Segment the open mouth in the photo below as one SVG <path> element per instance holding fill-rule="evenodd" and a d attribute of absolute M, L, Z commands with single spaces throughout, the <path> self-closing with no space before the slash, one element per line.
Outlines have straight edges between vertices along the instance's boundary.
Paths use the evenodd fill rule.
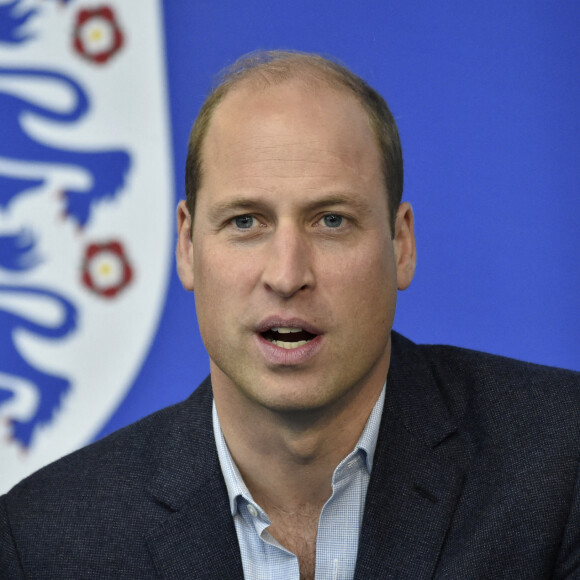
<path fill-rule="evenodd" d="M 300 328 L 286 327 L 274 327 L 260 334 L 266 339 L 266 340 L 281 348 L 288 349 L 295 349 L 306 344 L 318 335 L 313 334 Z"/>

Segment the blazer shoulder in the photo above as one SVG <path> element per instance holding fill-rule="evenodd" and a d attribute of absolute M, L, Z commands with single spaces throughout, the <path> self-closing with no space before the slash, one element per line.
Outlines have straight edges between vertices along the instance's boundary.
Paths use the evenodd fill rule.
<path fill-rule="evenodd" d="M 8 505 L 25 505 L 36 500 L 46 502 L 49 496 L 65 496 L 71 489 L 78 493 L 84 489 L 98 488 L 101 492 L 110 486 L 114 486 L 118 494 L 125 486 L 130 494 L 143 485 L 155 471 L 159 462 L 164 460 L 168 445 L 182 424 L 188 425 L 194 434 L 198 423 L 203 423 L 206 429 L 212 397 L 210 383 L 206 380 L 187 400 L 162 409 L 56 461 L 46 466 L 20 482 L 7 495 Z"/>
<path fill-rule="evenodd" d="M 523 361 L 506 357 L 463 348 L 441 345 L 420 345 L 420 349 L 429 363 L 434 373 L 439 377 L 447 379 L 457 375 L 483 393 L 504 393 L 510 391 L 534 392 L 539 396 L 544 395 L 557 398 L 575 405 L 580 404 L 580 372 Z"/>
<path fill-rule="evenodd" d="M 397 368 L 397 376 L 404 377 L 405 385 L 420 384 L 419 388 L 436 394 L 435 398 L 443 402 L 456 424 L 476 428 L 483 433 L 513 432 L 519 428 L 522 433 L 544 430 L 577 446 L 580 442 L 580 372 L 541 365 L 468 349 L 443 345 L 417 345 L 397 335 L 393 343 L 393 363 Z"/>
<path fill-rule="evenodd" d="M 87 566 L 98 566 L 102 577 L 152 577 L 146 543 L 148 536 L 166 521 L 173 509 L 163 497 L 186 497 L 196 485 L 203 488 L 214 472 L 217 461 L 212 453 L 211 410 L 212 393 L 209 383 L 204 383 L 185 401 L 159 411 L 47 466 L 21 482 L 0 499 L 0 551 L 4 551 L 4 560 L 0 559 L 0 577 L 5 570 L 18 569 L 17 562 L 33 577 L 46 577 L 41 573 L 35 576 L 34 570 L 59 570 L 63 577 L 81 577 Z"/>

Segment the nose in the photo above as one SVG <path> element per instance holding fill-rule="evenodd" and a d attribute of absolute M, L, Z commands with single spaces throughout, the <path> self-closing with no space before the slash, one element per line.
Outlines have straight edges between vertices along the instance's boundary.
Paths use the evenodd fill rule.
<path fill-rule="evenodd" d="M 268 254 L 262 276 L 262 281 L 267 290 L 275 293 L 283 298 L 289 298 L 300 292 L 313 287 L 314 283 L 314 275 L 312 267 L 312 251 L 305 234 L 299 230 L 296 226 L 288 224 L 279 224 L 276 230 L 272 235 L 268 243 Z"/>

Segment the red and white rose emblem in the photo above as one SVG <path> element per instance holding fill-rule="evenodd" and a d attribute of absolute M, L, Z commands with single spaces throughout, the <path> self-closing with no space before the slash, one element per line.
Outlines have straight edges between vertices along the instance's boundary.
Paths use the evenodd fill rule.
<path fill-rule="evenodd" d="M 133 277 L 133 272 L 120 242 L 114 241 L 109 243 L 99 244 L 91 244 L 87 247 L 83 264 L 82 279 L 84 285 L 93 292 L 107 298 L 113 298 L 130 283 Z"/>
<path fill-rule="evenodd" d="M 83 9 L 78 12 L 74 35 L 74 48 L 82 56 L 98 64 L 102 64 L 108 61 L 122 47 L 124 39 L 112 9 L 106 5 L 92 9 Z"/>

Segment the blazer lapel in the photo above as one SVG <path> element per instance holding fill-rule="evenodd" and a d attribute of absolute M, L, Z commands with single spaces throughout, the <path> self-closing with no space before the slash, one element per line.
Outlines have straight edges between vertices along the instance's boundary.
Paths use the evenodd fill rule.
<path fill-rule="evenodd" d="M 387 383 L 387 396 L 366 501 L 355 578 L 362 580 L 393 578 L 419 580 L 432 577 L 462 489 L 466 457 L 465 446 L 442 400 L 429 367 L 410 343 L 405 344 L 402 338 L 394 335 L 392 360 Z"/>
<path fill-rule="evenodd" d="M 206 379 L 190 398 L 172 429 L 171 439 L 160 460 L 160 467 L 153 481 L 152 493 L 156 501 L 165 505 L 168 511 L 168 517 L 157 529 L 153 530 L 147 542 L 149 550 L 160 578 L 185 578 L 208 579 L 223 578 L 243 580 L 243 571 L 236 533 L 230 510 L 227 493 L 215 447 L 211 416 L 212 393 L 210 382 Z"/>

